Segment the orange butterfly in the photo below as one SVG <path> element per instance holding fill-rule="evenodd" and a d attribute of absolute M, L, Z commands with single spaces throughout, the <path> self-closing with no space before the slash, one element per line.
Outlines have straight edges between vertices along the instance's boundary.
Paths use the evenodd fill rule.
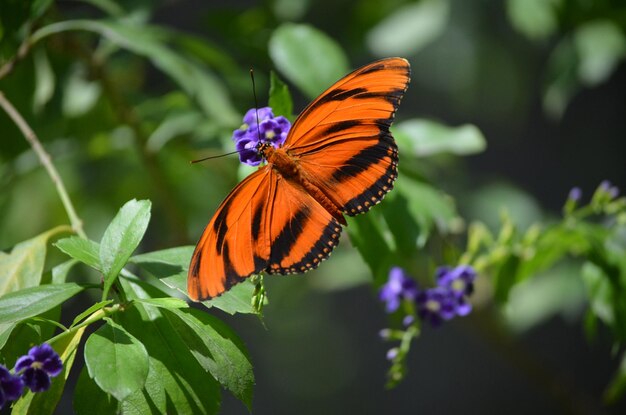
<path fill-rule="evenodd" d="M 262 141 L 254 149 L 267 163 L 237 185 L 222 203 L 201 236 L 193 254 L 188 273 L 188 292 L 191 299 L 199 301 L 218 296 L 251 275 L 266 272 L 270 274 L 287 274 L 305 272 L 318 266 L 321 261 L 327 258 L 338 243 L 342 225 L 346 225 L 344 214 L 351 216 L 366 212 L 390 191 L 397 176 L 397 147 L 389 129 L 401 99 L 408 86 L 410 74 L 409 62 L 401 58 L 388 58 L 363 66 L 338 81 L 316 99 L 299 115 L 280 149 Z"/>

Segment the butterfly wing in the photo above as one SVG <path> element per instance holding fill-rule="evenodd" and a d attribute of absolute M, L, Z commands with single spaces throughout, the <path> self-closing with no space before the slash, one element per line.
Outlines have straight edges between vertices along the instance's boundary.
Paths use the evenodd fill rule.
<path fill-rule="evenodd" d="M 329 256 L 333 248 L 337 245 L 341 230 L 339 222 L 312 196 L 298 184 L 276 174 L 276 189 L 273 200 L 269 234 L 271 243 L 271 252 L 267 271 L 272 274 L 288 274 L 305 272 L 318 266 L 320 262 Z"/>
<path fill-rule="evenodd" d="M 365 212 L 384 197 L 391 189 L 396 178 L 398 157 L 396 144 L 389 130 L 398 106 L 410 79 L 410 64 L 403 58 L 390 58 L 377 61 L 358 69 L 340 80 L 323 93 L 304 110 L 293 125 L 284 145 L 285 151 L 299 159 L 299 164 L 307 179 L 326 194 L 345 214 L 354 215 Z"/>
<path fill-rule="evenodd" d="M 341 226 L 320 204 L 299 185 L 282 177 L 270 167 L 266 166 L 247 177 L 225 199 L 204 231 L 194 251 L 188 273 L 188 295 L 195 301 L 204 300 L 218 296 L 250 275 L 262 272 L 286 274 L 306 271 L 315 267 L 329 255 L 338 242 Z"/>
<path fill-rule="evenodd" d="M 270 218 L 267 201 L 272 199 L 275 189 L 275 185 L 271 169 L 267 166 L 256 171 L 235 187 L 222 203 L 205 229 L 193 253 L 188 272 L 188 295 L 195 301 L 211 298 L 219 295 L 248 276 L 259 272 L 267 267 L 270 254 L 270 240 L 267 231 Z"/>

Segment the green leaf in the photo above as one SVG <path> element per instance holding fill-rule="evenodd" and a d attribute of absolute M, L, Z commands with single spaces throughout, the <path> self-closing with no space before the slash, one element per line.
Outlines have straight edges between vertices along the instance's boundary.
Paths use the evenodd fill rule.
<path fill-rule="evenodd" d="M 191 245 L 183 246 L 166 249 L 132 256 L 129 261 L 138 265 L 153 273 L 156 276 L 160 278 L 164 276 L 170 275 L 184 271 L 186 272 L 192 256 L 195 247 Z M 172 268 L 159 268 L 160 265 L 170 265 Z M 154 272 L 151 271 L 153 268 Z"/>
<path fill-rule="evenodd" d="M 189 263 L 194 249 L 194 246 L 184 246 L 133 256 L 130 260 L 160 280 L 169 287 L 177 290 L 187 296 L 187 275 Z M 215 307 L 230 314 L 241 313 L 255 313 L 250 301 L 254 290 L 254 285 L 247 280 L 238 284 L 221 296 L 211 300 L 202 303 L 208 307 Z"/>
<path fill-rule="evenodd" d="M 126 13 L 124 9 L 113 0 L 81 0 L 84 2 L 89 3 L 99 8 L 103 11 L 112 16 L 118 17 L 122 17 Z"/>
<path fill-rule="evenodd" d="M 55 78 L 47 54 L 43 48 L 37 48 L 33 55 L 33 61 L 35 69 L 35 76 L 36 84 L 33 99 L 33 111 L 36 113 L 40 112 L 44 106 L 48 103 L 54 94 L 55 84 Z"/>
<path fill-rule="evenodd" d="M 62 303 L 85 289 L 84 287 L 75 283 L 65 283 L 63 284 L 51 284 L 28 288 L 10 293 L 0 297 L 0 324 L 18 322 L 38 315 Z"/>
<path fill-rule="evenodd" d="M 466 155 L 479 153 L 485 150 L 486 146 L 486 140 L 478 128 L 473 125 L 463 125 L 459 127 L 450 127 L 428 120 L 413 119 L 399 123 L 394 126 L 393 131 L 402 152 L 405 150 L 418 156 L 429 156 L 446 152 L 458 155 Z"/>
<path fill-rule="evenodd" d="M 494 277 L 494 298 L 501 304 L 506 303 L 510 292 L 513 287 L 518 281 L 517 276 L 517 272 L 520 265 L 520 259 L 515 255 L 509 254 L 497 271 Z"/>
<path fill-rule="evenodd" d="M 381 281 L 385 280 L 393 257 L 396 251 L 396 247 L 388 227 L 381 214 L 378 210 L 372 210 L 366 215 L 361 215 L 355 218 L 347 218 L 348 226 L 347 228 L 350 240 L 370 269 L 376 281 Z"/>
<path fill-rule="evenodd" d="M 107 415 L 115 413 L 119 413 L 118 406 L 118 402 L 111 396 L 98 387 L 94 380 L 90 378 L 87 368 L 83 367 L 80 373 L 76 386 L 74 394 L 73 407 L 77 415 Z M 145 413 L 149 413 L 147 410 Z"/>
<path fill-rule="evenodd" d="M 51 284 L 60 284 L 66 282 L 67 276 L 72 267 L 80 261 L 73 259 L 71 259 L 57 265 L 52 269 L 51 274 Z"/>
<path fill-rule="evenodd" d="M 441 35 L 447 26 L 450 6 L 448 0 L 423 0 L 416 3 L 411 3 L 398 9 L 375 26 L 367 35 L 367 45 L 374 55 L 382 57 L 389 56 L 413 55 Z"/>
<path fill-rule="evenodd" d="M 129 412 L 138 414 L 155 412 L 162 413 L 218 413 L 220 398 L 219 385 L 212 376 L 203 369 L 191 353 L 187 344 L 180 338 L 177 327 L 172 326 L 171 322 L 163 316 L 164 311 L 154 307 L 147 307 L 137 303 L 134 307 L 119 315 L 120 323 L 144 344 L 149 354 L 150 368 L 144 389 L 133 394 L 121 403 L 121 413 Z M 159 297 L 166 295 L 154 287 L 140 281 L 131 281 L 122 277 L 121 283 L 129 298 L 133 300 Z"/>
<path fill-rule="evenodd" d="M 3 348 L 10 336 L 13 330 L 17 325 L 16 321 L 9 323 L 4 323 L 0 324 L 0 350 Z"/>
<path fill-rule="evenodd" d="M 216 318 L 197 309 L 179 310 L 173 309 L 164 315 L 169 319 L 172 326 L 176 328 L 179 334 L 201 366 L 212 374 L 214 378 L 230 391 L 247 406 L 250 411 L 251 407 L 254 379 L 252 367 L 242 342 L 229 327 Z"/>
<path fill-rule="evenodd" d="M 102 268 L 99 256 L 100 246 L 97 242 L 75 236 L 70 236 L 72 237 L 65 238 L 58 241 L 54 244 L 57 248 L 71 257 L 101 272 Z"/>
<path fill-rule="evenodd" d="M 201 122 L 204 121 L 204 115 L 196 111 L 189 111 L 182 113 L 168 114 L 161 124 L 153 132 L 148 139 L 146 146 L 146 150 L 156 154 L 171 140 L 182 135 L 195 132 Z"/>
<path fill-rule="evenodd" d="M 288 23 L 280 26 L 272 34 L 269 44 L 269 52 L 275 66 L 293 83 L 303 91 L 311 98 L 315 97 L 348 72 L 348 60 L 344 52 L 334 40 L 322 32 L 309 25 Z"/>
<path fill-rule="evenodd" d="M 578 68 L 578 75 L 583 84 L 590 86 L 596 85 L 606 80 L 626 55 L 626 37 L 619 26 L 611 21 L 607 20 L 604 21 L 600 20 L 587 23 L 577 28 L 574 37 L 574 42 L 580 61 Z"/>
<path fill-rule="evenodd" d="M 573 43 L 571 37 L 565 37 L 555 46 L 547 62 L 546 76 L 547 80 L 543 98 L 543 106 L 546 113 L 554 118 L 559 118 L 563 113 L 570 99 L 577 93 L 581 86 L 578 77 L 578 62 L 579 58 Z"/>
<path fill-rule="evenodd" d="M 12 409 L 14 414 L 25 414 L 42 415 L 55 413 L 57 405 L 63 393 L 64 387 L 70 373 L 76 354 L 77 349 L 85 330 L 85 326 L 72 334 L 61 338 L 50 344 L 59 355 L 63 363 L 63 370 L 58 376 L 52 379 L 51 387 L 44 393 L 34 393 L 29 390 L 15 403 Z"/>
<path fill-rule="evenodd" d="M 457 215 L 453 199 L 428 184 L 404 177 L 397 180 L 395 185 L 397 192 L 407 200 L 407 205 L 408 211 L 415 221 L 422 229 L 420 234 L 423 238 L 427 237 L 428 233 L 435 226 L 442 232 L 446 233 L 456 231 Z M 425 239 L 418 242 L 419 246 L 423 246 Z"/>
<path fill-rule="evenodd" d="M 279 116 L 281 115 L 291 120 L 293 115 L 293 102 L 288 87 L 278 76 L 274 71 L 270 71 L 270 78 L 269 105 L 271 107 L 275 116 Z"/>
<path fill-rule="evenodd" d="M 139 244 L 147 228 L 150 218 L 150 213 L 151 203 L 147 200 L 138 201 L 134 199 L 124 205 L 110 224 L 104 234 L 100 246 L 99 254 L 100 262 L 104 276 L 104 293 L 106 294 L 127 262 L 133 252 Z"/>
<path fill-rule="evenodd" d="M 88 79 L 87 69 L 82 66 L 77 65 L 71 70 L 65 83 L 63 91 L 62 110 L 64 115 L 69 118 L 77 118 L 83 116 L 95 106 L 102 92 L 101 83 Z"/>
<path fill-rule="evenodd" d="M 553 34 L 558 27 L 558 7 L 562 5 L 562 0 L 507 0 L 507 12 L 509 19 L 516 29 L 532 39 L 544 39 Z"/>
<path fill-rule="evenodd" d="M 46 245 L 50 237 L 62 231 L 66 231 L 66 227 L 57 227 L 16 245 L 12 250 L 10 254 L 0 252 L 0 296 L 15 291 L 30 287 L 36 286 L 40 284 L 46 253 Z"/>
<path fill-rule="evenodd" d="M 576 276 L 580 271 L 579 266 L 569 265 L 565 263 L 540 275 L 534 274 L 535 276 L 521 284 L 515 284 L 511 291 L 504 311 L 508 326 L 518 333 L 525 331 L 557 315 L 563 315 L 566 321 L 575 320 L 580 314 L 585 305 L 586 296 L 584 286 L 581 279 Z"/>
<path fill-rule="evenodd" d="M 85 360 L 89 373 L 101 389 L 110 394 L 121 401 L 144 387 L 148 373 L 149 367 L 148 354 L 143 344 L 121 326 L 106 317 L 106 324 L 102 326 L 87 339 L 84 352 Z"/>
<path fill-rule="evenodd" d="M 409 201 L 402 194 L 394 192 L 386 197 L 384 203 L 381 204 L 381 212 L 384 218 L 386 224 L 393 237 L 398 254 L 406 258 L 411 258 L 415 256 L 415 250 L 423 248 L 430 231 L 430 227 L 424 228 L 424 223 L 413 216 L 409 208 Z"/>

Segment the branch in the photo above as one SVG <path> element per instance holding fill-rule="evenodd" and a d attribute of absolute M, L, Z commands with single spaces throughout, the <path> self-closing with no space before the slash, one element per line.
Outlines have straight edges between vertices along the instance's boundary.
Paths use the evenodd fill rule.
<path fill-rule="evenodd" d="M 10 73 L 13 69 L 16 63 L 20 61 L 25 58 L 30 50 L 31 44 L 30 36 L 27 36 L 26 38 L 20 46 L 17 52 L 13 57 L 0 67 L 0 80 Z"/>
<path fill-rule="evenodd" d="M 0 90 L 0 105 L 20 130 L 37 155 L 42 164 L 55 185 L 62 202 L 70 220 L 73 230 L 81 237 L 86 238 L 83 228 L 82 220 L 78 217 L 69 197 L 63 182 L 52 162 L 50 156 L 45 150 L 34 132 L 14 106 L 7 99 L 4 94 Z"/>

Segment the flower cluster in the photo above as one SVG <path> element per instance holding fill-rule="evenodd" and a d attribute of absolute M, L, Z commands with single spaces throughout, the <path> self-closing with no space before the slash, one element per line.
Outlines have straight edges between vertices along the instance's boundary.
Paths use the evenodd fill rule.
<path fill-rule="evenodd" d="M 436 272 L 437 287 L 422 289 L 418 288 L 415 280 L 408 276 L 402 268 L 395 267 L 390 270 L 388 282 L 380 289 L 379 297 L 386 305 L 386 312 L 391 313 L 398 309 L 402 300 L 406 300 L 414 304 L 417 314 L 422 321 L 427 321 L 433 326 L 438 326 L 443 322 L 451 319 L 456 316 L 464 316 L 470 313 L 472 308 L 467 298 L 473 291 L 473 284 L 477 274 L 471 266 L 463 265 L 454 268 L 448 267 L 439 267 Z M 414 316 L 408 315 L 403 321 L 405 326 L 412 324 Z"/>
<path fill-rule="evenodd" d="M 290 122 L 286 118 L 282 116 L 275 117 L 270 107 L 257 108 L 248 110 L 243 119 L 243 125 L 238 129 L 233 132 L 233 139 L 241 162 L 253 166 L 259 165 L 263 160 L 262 156 L 258 151 L 260 144 L 267 143 L 277 148 L 284 143 L 291 126 Z"/>
<path fill-rule="evenodd" d="M 21 356 L 16 363 L 12 373 L 5 367 L 0 364 L 0 409 L 8 402 L 18 399 L 21 395 L 25 386 L 29 388 L 32 392 L 41 392 L 50 388 L 51 383 L 50 378 L 59 375 L 63 369 L 63 364 L 58 354 L 54 351 L 52 347 L 45 343 L 39 346 L 35 346 L 30 349 L 27 355 Z"/>

